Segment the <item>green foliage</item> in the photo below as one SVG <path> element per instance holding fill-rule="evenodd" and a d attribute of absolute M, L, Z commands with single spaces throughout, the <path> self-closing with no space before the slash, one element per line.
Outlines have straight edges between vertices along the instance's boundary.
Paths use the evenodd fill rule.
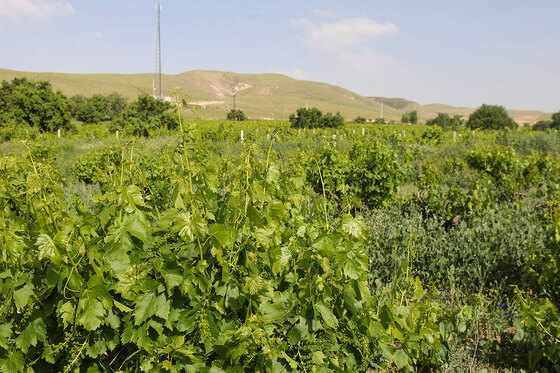
<path fill-rule="evenodd" d="M 308 109 L 302 108 L 297 109 L 295 114 L 291 114 L 289 118 L 290 123 L 292 128 L 316 128 L 320 127 L 321 119 L 323 115 L 319 109 L 313 107 Z"/>
<path fill-rule="evenodd" d="M 235 121 L 246 121 L 247 119 L 246 114 L 245 116 L 244 112 L 239 109 L 236 110 L 232 109 L 231 111 L 227 113 L 226 119 L 228 120 Z"/>
<path fill-rule="evenodd" d="M 560 282 L 558 274 L 560 270 L 560 205 L 558 197 L 547 206 L 545 217 L 545 222 L 548 235 L 546 250 L 541 251 L 531 250 L 531 257 L 527 264 L 527 277 L 530 283 L 529 291 L 517 290 L 517 301 L 522 310 L 521 325 L 518 335 L 522 338 L 524 333 L 529 333 L 536 336 L 542 347 L 544 357 L 554 363 L 560 363 Z"/>
<path fill-rule="evenodd" d="M 424 143 L 430 143 L 439 144 L 441 141 L 443 134 L 443 130 L 439 127 L 430 127 L 426 129 L 426 130 L 422 135 L 420 140 Z"/>
<path fill-rule="evenodd" d="M 499 368 L 506 370 L 554 371 L 558 348 L 557 247 L 552 201 L 560 181 L 559 140 L 555 131 L 484 131 L 453 138 L 437 126 L 378 125 L 361 134 L 362 125 L 350 124 L 338 129 L 294 130 L 285 122 L 248 121 L 244 125 L 246 142 L 240 145 L 236 123 L 197 120 L 196 125 L 176 120 L 181 130 L 168 136 L 145 139 L 107 138 L 107 124 L 83 126 L 67 139 L 45 134 L 33 141 L 3 143 L 0 164 L 0 286 L 0 371 L 445 371 L 464 371 Z M 161 129 L 154 127 L 147 131 L 151 137 Z M 19 131 L 13 136 L 35 136 Z M 515 285 L 522 291 L 513 299 Z"/>
<path fill-rule="evenodd" d="M 112 122 L 111 131 L 118 130 L 122 130 L 135 136 L 142 136 L 147 137 L 152 132 L 159 129 L 173 130 L 178 128 L 178 122 L 177 118 L 171 111 L 172 107 L 170 103 L 159 100 L 147 94 L 141 94 L 138 99 L 126 107 L 122 113 L 123 114 Z"/>
<path fill-rule="evenodd" d="M 535 123 L 532 127 L 533 131 L 543 131 L 552 128 L 552 124 L 553 124 L 552 120 L 539 120 L 539 121 Z"/>
<path fill-rule="evenodd" d="M 417 124 L 418 120 L 417 111 L 415 110 L 411 111 L 409 111 L 404 113 L 401 118 L 401 123 L 404 123 Z"/>
<path fill-rule="evenodd" d="M 333 144 L 327 143 L 323 145 L 316 154 L 304 155 L 306 159 L 302 161 L 307 171 L 307 179 L 318 193 L 328 193 L 328 197 L 333 197 L 339 204 L 339 209 L 343 208 L 342 203 L 346 204 L 345 208 L 352 208 L 354 202 L 350 199 L 342 197 L 346 195 L 355 196 L 366 206 L 380 206 L 388 204 L 396 195 L 397 190 L 403 178 L 403 171 L 396 158 L 396 154 L 377 142 L 370 143 L 357 143 L 347 152 L 338 150 Z"/>
<path fill-rule="evenodd" d="M 362 124 L 366 123 L 366 121 L 367 121 L 365 117 L 364 117 L 359 116 L 355 118 L 353 122 L 355 123 Z"/>
<path fill-rule="evenodd" d="M 106 97 L 102 95 L 96 94 L 89 98 L 87 98 L 85 102 L 81 104 L 77 110 L 76 114 L 76 118 L 86 124 L 95 124 L 107 119 L 109 112 L 109 105 L 108 101 Z"/>
<path fill-rule="evenodd" d="M 376 118 L 374 122 L 376 124 L 384 124 L 386 123 L 384 118 Z"/>
<path fill-rule="evenodd" d="M 560 129 L 560 111 L 552 114 L 552 119 L 551 128 Z"/>
<path fill-rule="evenodd" d="M 0 182 L 0 210 L 5 222 L 1 227 L 3 251 L 0 263 L 0 289 L 4 301 L 0 307 L 0 365 L 5 370 L 37 369 L 59 371 L 88 370 L 161 371 L 165 369 L 195 371 L 227 370 L 234 371 L 365 370 L 370 367 L 388 368 L 393 365 L 410 371 L 415 366 L 439 366 L 444 361 L 437 352 L 444 344 L 440 336 L 441 308 L 419 281 L 400 274 L 395 278 L 395 287 L 372 294 L 368 282 L 365 219 L 345 213 L 335 222 L 321 212 L 325 200 L 317 200 L 314 192 L 306 187 L 302 173 L 282 170 L 273 153 L 262 154 L 255 146 L 245 147 L 238 158 L 220 161 L 203 156 L 191 142 L 192 134 L 185 131 L 182 143 L 171 153 L 176 167 L 166 171 L 174 187 L 163 202 L 153 200 L 149 191 L 137 186 L 138 174 L 121 161 L 121 169 L 113 179 L 118 183 L 97 198 L 92 212 L 77 201 L 75 210 L 69 210 L 55 178 L 42 178 L 47 168 L 34 159 L 33 164 L 9 158 L 1 159 L 4 177 Z"/>
<path fill-rule="evenodd" d="M 463 125 L 462 116 L 460 115 L 456 115 L 452 116 L 446 113 L 438 113 L 436 117 L 426 121 L 426 125 L 433 126 L 438 126 L 442 128 L 451 129 L 457 129 Z"/>
<path fill-rule="evenodd" d="M 484 104 L 469 115 L 469 118 L 466 123 L 467 126 L 472 129 L 503 129 L 507 128 L 512 129 L 517 127 L 517 125 L 509 115 L 503 106 L 495 105 L 488 105 Z"/>
<path fill-rule="evenodd" d="M 74 95 L 69 99 L 73 102 L 72 115 L 75 118 L 77 114 L 83 104 L 87 101 L 87 97 L 82 94 L 76 94 L 78 95 Z"/>
<path fill-rule="evenodd" d="M 330 113 L 323 115 L 319 109 L 315 108 L 305 109 L 307 108 L 299 108 L 295 113 L 290 115 L 291 128 L 334 128 L 342 126 L 344 123 L 344 119 L 339 112 L 334 115 Z"/>
<path fill-rule="evenodd" d="M 18 125 L 23 124 L 37 128 L 42 132 L 53 132 L 59 129 L 66 130 L 70 129 L 71 111 L 74 104 L 70 100 L 59 91 L 54 92 L 50 83 L 46 81 L 29 81 L 24 78 L 14 78 L 11 82 L 3 81 L 0 90 L 0 121 L 7 121 L 12 120 Z"/>
<path fill-rule="evenodd" d="M 123 113 L 127 106 L 127 99 L 119 93 L 116 92 L 109 94 L 106 98 L 108 105 L 108 113 L 107 113 L 109 120 L 116 117 Z"/>

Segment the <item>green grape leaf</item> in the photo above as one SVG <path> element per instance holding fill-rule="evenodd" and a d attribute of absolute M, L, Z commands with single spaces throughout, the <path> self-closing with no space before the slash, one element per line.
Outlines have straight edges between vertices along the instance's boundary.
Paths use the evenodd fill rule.
<path fill-rule="evenodd" d="M 398 368 L 399 369 L 401 369 L 406 366 L 409 365 L 409 359 L 405 351 L 401 349 L 395 352 L 393 357 L 394 361 Z"/>
<path fill-rule="evenodd" d="M 42 233 L 37 239 L 36 244 L 39 249 L 39 260 L 45 259 L 49 259 L 56 264 L 60 264 L 61 260 L 61 256 L 54 242 L 49 235 Z"/>
<path fill-rule="evenodd" d="M 19 351 L 12 351 L 8 354 L 8 358 L 5 360 L 0 360 L 0 370 L 4 373 L 16 373 L 23 372 L 25 367 L 24 364 L 24 359 L 23 354 Z"/>
<path fill-rule="evenodd" d="M 9 345 L 8 343 L 8 339 L 11 338 L 12 334 L 11 324 L 5 323 L 1 324 L 0 325 L 0 347 L 5 348 L 3 349 L 8 349 Z"/>
<path fill-rule="evenodd" d="M 362 216 L 358 216 L 354 218 L 349 214 L 344 214 L 341 219 L 342 223 L 342 230 L 346 233 L 356 238 L 360 239 L 364 239 L 365 223 Z"/>
<path fill-rule="evenodd" d="M 96 296 L 90 291 L 86 291 L 86 293 L 80 300 L 78 305 L 77 320 L 78 324 L 84 326 L 88 330 L 92 331 L 98 329 L 103 321 L 106 314 L 106 311 L 101 302 L 97 300 Z"/>
<path fill-rule="evenodd" d="M 42 318 L 37 318 L 27 326 L 21 334 L 16 338 L 15 343 L 18 348 L 26 354 L 30 346 L 36 346 L 38 341 L 44 341 L 46 336 L 46 326 Z"/>
<path fill-rule="evenodd" d="M 16 304 L 18 311 L 21 311 L 28 303 L 30 298 L 33 294 L 33 290 L 34 288 L 33 284 L 29 283 L 27 283 L 27 284 L 13 293 L 13 298 Z"/>
<path fill-rule="evenodd" d="M 315 307 L 319 312 L 326 325 L 332 328 L 336 328 L 338 325 L 338 320 L 330 308 L 329 308 L 322 302 L 316 302 Z"/>
<path fill-rule="evenodd" d="M 156 297 L 153 293 L 145 293 L 147 294 L 142 294 L 137 297 L 136 301 L 135 312 L 134 310 L 135 325 L 139 325 L 147 319 L 155 314 L 157 310 Z"/>

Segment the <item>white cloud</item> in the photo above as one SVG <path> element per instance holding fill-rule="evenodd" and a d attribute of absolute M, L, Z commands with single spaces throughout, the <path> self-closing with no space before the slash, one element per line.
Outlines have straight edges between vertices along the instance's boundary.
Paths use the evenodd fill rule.
<path fill-rule="evenodd" d="M 309 11 L 311 12 L 311 13 L 319 17 L 328 18 L 337 16 L 335 12 L 331 10 L 321 9 L 313 9 Z"/>
<path fill-rule="evenodd" d="M 0 0 L 0 17 L 15 19 L 24 18 L 30 18 L 43 19 L 57 15 L 66 15 L 75 13 L 74 7 L 66 0 L 58 0 L 54 1 L 42 0 Z"/>
<path fill-rule="evenodd" d="M 98 31 L 97 31 L 93 33 L 93 36 L 99 39 L 103 39 L 104 38 L 104 34 L 102 32 Z"/>
<path fill-rule="evenodd" d="M 400 68 L 397 62 L 390 56 L 378 53 L 368 48 L 363 48 L 360 53 L 347 52 L 340 54 L 337 58 L 337 60 L 345 69 L 352 70 L 359 72 L 370 73 L 382 73 L 395 70 Z"/>
<path fill-rule="evenodd" d="M 398 27 L 390 22 L 381 23 L 365 18 L 342 18 L 339 20 L 328 23 L 326 22 L 316 23 L 308 19 L 293 20 L 291 24 L 305 28 L 305 34 L 302 39 L 305 43 L 314 48 L 324 50 L 341 50 L 353 45 L 359 45 L 371 39 L 386 36 L 392 35 L 398 32 Z"/>

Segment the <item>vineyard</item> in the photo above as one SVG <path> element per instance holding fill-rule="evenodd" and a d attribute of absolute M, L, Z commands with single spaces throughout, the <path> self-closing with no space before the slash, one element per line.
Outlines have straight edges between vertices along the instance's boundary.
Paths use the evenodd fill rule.
<path fill-rule="evenodd" d="M 551 372 L 560 371 L 560 136 L 557 131 L 441 129 L 437 126 L 385 124 L 347 124 L 338 128 L 315 129 L 291 128 L 289 122 L 184 120 L 178 115 L 178 129 L 160 128 L 141 138 L 122 132 L 119 136 L 105 124 L 86 125 L 59 134 L 12 130 L 0 145 L 0 300 L 0 372 L 227 372 L 528 371 Z"/>

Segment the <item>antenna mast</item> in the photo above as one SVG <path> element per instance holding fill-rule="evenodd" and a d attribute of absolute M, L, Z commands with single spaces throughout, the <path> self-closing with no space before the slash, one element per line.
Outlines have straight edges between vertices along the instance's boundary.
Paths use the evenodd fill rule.
<path fill-rule="evenodd" d="M 156 76 L 157 86 L 159 89 L 159 98 L 163 100 L 163 90 L 162 85 L 163 87 L 162 76 L 162 67 L 161 44 L 160 20 L 160 18 L 162 7 L 158 1 L 156 4 L 157 18 L 157 32 L 156 55 L 156 59 L 157 69 Z"/>

